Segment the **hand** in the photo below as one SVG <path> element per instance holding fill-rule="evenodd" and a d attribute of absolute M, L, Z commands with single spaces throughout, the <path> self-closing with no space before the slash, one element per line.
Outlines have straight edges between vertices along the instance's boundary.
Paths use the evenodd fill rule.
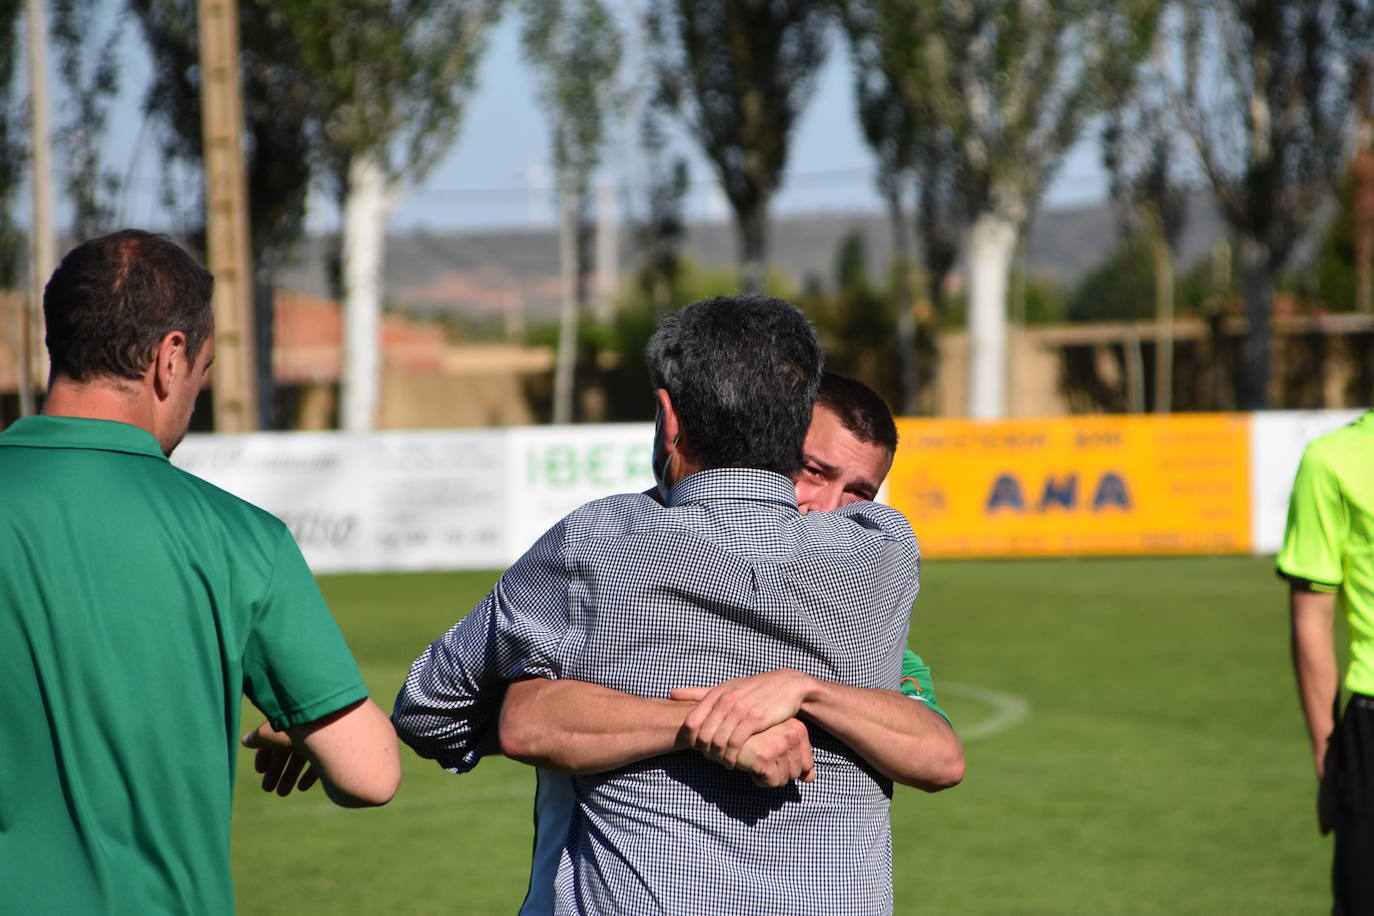
<path fill-rule="evenodd" d="M 737 765 L 740 751 L 749 739 L 796 716 L 815 682 L 809 675 L 790 669 L 781 669 L 753 676 L 733 679 L 710 688 L 678 688 L 671 691 L 671 698 L 678 700 L 697 700 L 699 705 L 688 714 L 683 726 L 688 745 L 730 769 Z"/>
<path fill-rule="evenodd" d="M 1334 751 L 1328 743 L 1319 753 L 1316 761 L 1318 774 L 1317 813 L 1319 832 L 1323 837 L 1334 830 L 1339 802 L 1335 776 L 1337 768 L 1334 758 Z"/>
<path fill-rule="evenodd" d="M 747 740 L 741 749 L 737 762 L 739 768 L 749 773 L 757 785 L 770 788 L 781 787 L 796 779 L 809 783 L 815 780 L 814 762 L 807 727 L 799 720 L 793 718 L 763 731 Z"/>
<path fill-rule="evenodd" d="M 263 722 L 257 729 L 244 735 L 241 742 L 244 747 L 256 749 L 255 764 L 256 772 L 263 774 L 262 789 L 266 792 L 276 791 L 279 796 L 285 797 L 294 789 L 304 792 L 318 781 L 318 774 L 305 755 L 297 750 L 289 735 L 284 732 L 274 730 L 268 722 Z"/>

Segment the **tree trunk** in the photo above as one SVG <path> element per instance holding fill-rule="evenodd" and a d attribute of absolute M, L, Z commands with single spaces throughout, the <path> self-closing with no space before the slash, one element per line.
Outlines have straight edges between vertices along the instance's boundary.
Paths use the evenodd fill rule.
<path fill-rule="evenodd" d="M 969 349 L 969 366 L 966 415 L 979 419 L 1003 418 L 1007 412 L 1007 299 L 1009 275 L 1017 241 L 1017 226 L 1013 221 L 992 210 L 984 210 L 974 221 L 968 242 L 967 323 Z"/>
<path fill-rule="evenodd" d="M 391 203 L 391 195 L 383 165 L 371 154 L 360 154 L 350 162 L 343 213 L 342 274 L 344 292 L 343 315 L 343 356 L 340 415 L 341 428 L 352 433 L 375 429 L 380 398 L 381 348 L 382 269 L 384 261 L 385 226 Z"/>
<path fill-rule="evenodd" d="M 1249 411 L 1266 409 L 1269 405 L 1268 388 L 1270 368 L 1271 318 L 1275 284 L 1266 246 L 1256 239 L 1243 238 L 1241 245 L 1242 284 L 1247 318 L 1247 328 L 1242 352 L 1240 409 Z"/>
<path fill-rule="evenodd" d="M 899 370 L 899 412 L 907 417 L 918 414 L 919 381 L 916 321 L 913 314 L 910 278 L 910 260 L 911 236 L 899 189 L 894 180 L 887 196 L 890 222 L 893 235 L 895 282 L 895 324 Z"/>
<path fill-rule="evenodd" d="M 552 419 L 555 424 L 567 424 L 573 422 L 573 408 L 578 326 L 578 308 L 577 295 L 579 282 L 577 213 L 578 209 L 577 193 L 569 181 L 560 188 L 560 254 L 561 296 L 559 331 L 555 367 Z"/>
<path fill-rule="evenodd" d="M 595 215 L 595 313 L 597 321 L 608 326 L 614 320 L 619 278 L 618 259 L 619 230 L 614 186 L 603 181 L 597 186 Z"/>
<path fill-rule="evenodd" d="M 1151 243 L 1154 267 L 1156 318 L 1155 381 L 1154 408 L 1157 413 L 1171 413 L 1174 339 L 1173 319 L 1174 315 L 1174 282 L 1173 257 L 1168 243 L 1157 227 L 1151 234 Z"/>
<path fill-rule="evenodd" d="M 1367 117 L 1362 124 L 1360 134 L 1362 144 L 1352 163 L 1353 204 L 1352 209 L 1355 287 L 1355 310 L 1364 314 L 1374 313 L 1374 150 L 1368 145 L 1374 135 L 1374 126 Z"/>
<path fill-rule="evenodd" d="M 749 212 L 736 214 L 738 236 L 741 291 L 747 295 L 761 295 L 765 292 L 767 260 L 767 212 L 765 206 L 759 205 Z"/>

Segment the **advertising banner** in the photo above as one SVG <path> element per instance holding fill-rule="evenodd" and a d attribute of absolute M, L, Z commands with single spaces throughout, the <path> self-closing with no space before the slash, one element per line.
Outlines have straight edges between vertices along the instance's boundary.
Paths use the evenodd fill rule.
<path fill-rule="evenodd" d="M 278 516 L 288 525 L 314 572 L 495 568 L 506 565 L 508 505 L 502 487 L 506 458 L 504 433 L 489 430 L 468 432 L 286 433 L 188 436 L 173 455 L 174 464 Z"/>
<path fill-rule="evenodd" d="M 1253 523 L 1252 547 L 1255 553 L 1277 553 L 1281 545 L 1293 481 L 1304 449 L 1312 439 L 1351 422 L 1364 412 L 1357 410 L 1270 411 L 1254 413 L 1252 423 L 1252 459 Z"/>
<path fill-rule="evenodd" d="M 1241 414 L 1185 415 L 1165 416 L 1095 416 L 986 422 L 967 420 L 899 420 L 900 447 L 889 482 L 888 500 L 910 518 L 925 554 L 934 557 L 1021 556 L 1247 552 L 1250 548 L 1249 417 Z"/>
<path fill-rule="evenodd" d="M 510 515 L 507 521 L 512 562 L 548 529 L 568 513 L 587 502 L 613 494 L 643 491 L 654 485 L 651 463 L 654 426 L 650 423 L 569 426 L 525 427 L 508 430 L 509 460 L 507 466 L 506 487 L 510 495 Z"/>
<path fill-rule="evenodd" d="M 1293 475 L 1306 442 L 1359 416 L 1359 410 L 1156 416 L 1092 416 L 991 422 L 899 419 L 901 444 L 884 498 L 909 516 L 927 557 L 1275 552 L 1280 544 Z M 652 487 L 652 423 L 452 431 L 277 433 L 188 436 L 174 454 L 174 463 L 273 513 L 287 523 L 313 569 L 320 573 L 401 570 L 498 569 L 509 565 L 565 514 L 590 500 Z"/>

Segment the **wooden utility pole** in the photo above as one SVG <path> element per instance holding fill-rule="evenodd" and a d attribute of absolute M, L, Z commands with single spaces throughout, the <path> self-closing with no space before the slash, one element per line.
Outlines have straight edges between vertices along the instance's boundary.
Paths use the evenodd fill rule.
<path fill-rule="evenodd" d="M 245 174 L 241 135 L 243 118 L 239 67 L 239 31 L 236 0 L 198 0 L 204 159 L 208 266 L 215 278 L 214 304 L 216 352 L 213 387 L 214 427 L 218 432 L 243 432 L 257 429 L 251 271 Z"/>
<path fill-rule="evenodd" d="M 30 297 L 21 319 L 20 363 L 18 377 L 21 415 L 29 415 L 35 411 L 35 393 L 46 378 L 46 361 L 42 345 L 43 335 L 42 297 L 46 283 L 55 268 L 56 254 L 52 212 L 51 159 L 47 90 L 47 32 L 44 0 L 26 0 L 26 36 L 29 89 L 32 225 L 30 239 Z"/>

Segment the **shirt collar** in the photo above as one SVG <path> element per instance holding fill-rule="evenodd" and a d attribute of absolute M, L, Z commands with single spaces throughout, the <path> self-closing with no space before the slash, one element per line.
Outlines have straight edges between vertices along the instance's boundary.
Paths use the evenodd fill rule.
<path fill-rule="evenodd" d="M 774 502 L 797 509 L 795 485 L 789 478 L 771 471 L 745 468 L 719 468 L 696 472 L 677 482 L 669 492 L 668 505 L 673 506 L 719 499 Z"/>
<path fill-rule="evenodd" d="M 70 417 L 53 417 L 40 415 L 23 418 L 16 421 L 0 434 L 0 446 L 16 446 L 50 448 L 88 449 L 121 452 L 167 460 L 154 436 L 140 427 L 116 421 Z"/>

